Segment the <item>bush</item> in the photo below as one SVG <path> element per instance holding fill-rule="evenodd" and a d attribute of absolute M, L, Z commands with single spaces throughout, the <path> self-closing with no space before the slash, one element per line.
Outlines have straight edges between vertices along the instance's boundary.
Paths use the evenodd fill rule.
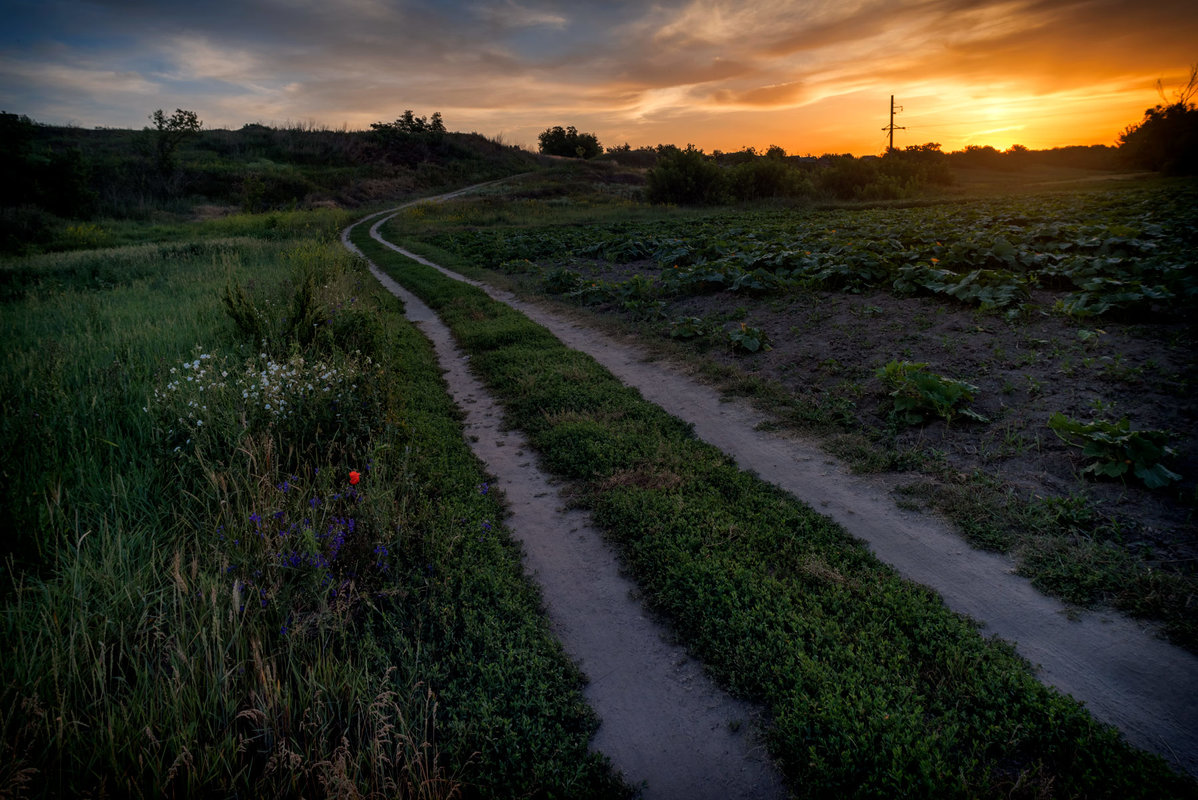
<path fill-rule="evenodd" d="M 601 154 L 603 149 L 594 133 L 580 133 L 573 125 L 564 130 L 560 125 L 544 130 L 539 136 L 539 150 L 542 154 L 576 158 L 592 158 Z"/>
<path fill-rule="evenodd" d="M 688 145 L 686 150 L 674 150 L 661 156 L 656 165 L 647 175 L 647 195 L 650 202 L 696 205 L 718 204 L 727 197 L 727 181 L 723 172 L 717 164 L 692 145 Z"/>
<path fill-rule="evenodd" d="M 424 164 L 446 149 L 446 131 L 440 112 L 435 112 L 430 120 L 423 117 L 416 117 L 410 109 L 393 123 L 372 123 L 371 138 L 382 148 L 386 160 L 394 164 L 413 168 Z"/>
<path fill-rule="evenodd" d="M 832 164 L 817 173 L 814 182 L 816 189 L 822 194 L 838 200 L 851 200 L 862 199 L 866 192 L 868 186 L 878 179 L 878 169 L 872 163 L 849 156 L 840 156 L 833 159 Z"/>
<path fill-rule="evenodd" d="M 782 197 L 800 197 L 812 194 L 814 188 L 807 177 L 781 159 L 768 157 L 754 159 L 738 165 L 732 169 L 730 177 L 731 192 L 738 200 L 751 200 Z"/>
<path fill-rule="evenodd" d="M 38 127 L 27 117 L 0 112 L 0 174 L 6 175 L 0 190 L 0 207 L 38 206 L 60 216 L 81 219 L 94 213 L 98 197 L 91 185 L 91 166 L 77 146 L 48 145 L 38 140 Z"/>
<path fill-rule="evenodd" d="M 265 169 L 252 169 L 247 171 L 241 181 L 239 189 L 240 203 L 244 211 L 252 213 L 288 205 L 296 205 L 316 189 L 315 185 L 303 174 L 292 167 Z"/>
<path fill-rule="evenodd" d="M 909 146 L 903 150 L 891 150 L 883 157 L 879 170 L 885 175 L 897 180 L 913 185 L 933 184 L 940 185 L 950 185 L 953 181 L 953 175 L 948 165 L 947 156 L 941 152 L 939 143 Z"/>
<path fill-rule="evenodd" d="M 14 207 L 0 208 L 0 253 L 19 253 L 36 250 L 37 246 L 49 242 L 53 237 L 53 228 L 61 222 L 50 213 L 32 205 Z"/>

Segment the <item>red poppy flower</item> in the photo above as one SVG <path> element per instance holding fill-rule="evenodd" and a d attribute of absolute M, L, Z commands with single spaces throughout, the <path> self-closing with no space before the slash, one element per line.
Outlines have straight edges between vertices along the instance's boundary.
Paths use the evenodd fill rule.
<path fill-rule="evenodd" d="M 349 482 L 355 485 L 359 483 L 361 477 L 359 472 L 355 471 L 351 471 L 349 474 Z"/>

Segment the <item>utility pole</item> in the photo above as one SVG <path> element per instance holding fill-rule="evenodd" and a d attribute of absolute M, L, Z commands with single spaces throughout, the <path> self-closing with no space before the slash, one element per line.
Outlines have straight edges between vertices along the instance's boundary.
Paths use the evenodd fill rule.
<path fill-rule="evenodd" d="M 895 130 L 905 130 L 905 126 L 895 126 L 894 121 L 895 113 L 903 110 L 902 106 L 896 107 L 894 103 L 894 96 L 890 95 L 890 124 L 881 130 L 889 132 L 889 141 L 888 152 L 893 151 L 894 147 L 893 139 Z"/>

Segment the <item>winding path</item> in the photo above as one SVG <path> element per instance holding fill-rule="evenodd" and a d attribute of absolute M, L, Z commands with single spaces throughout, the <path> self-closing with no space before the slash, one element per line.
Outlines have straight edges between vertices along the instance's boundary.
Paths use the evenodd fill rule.
<path fill-rule="evenodd" d="M 400 208 L 372 217 L 371 237 L 403 255 L 480 288 L 544 326 L 568 346 L 587 353 L 647 399 L 692 425 L 697 436 L 732 456 L 743 469 L 751 470 L 838 522 L 904 576 L 937 591 L 951 609 L 981 622 L 983 632 L 1010 641 L 1037 669 L 1040 680 L 1085 703 L 1096 718 L 1120 728 L 1131 743 L 1158 754 L 1182 770 L 1198 776 L 1198 657 L 1157 638 L 1149 627 L 1110 612 L 1082 612 L 1079 616 L 1060 602 L 1041 594 L 1025 579 L 1014 574 L 1015 564 L 1007 557 L 971 549 L 957 534 L 937 519 L 897 508 L 880 482 L 852 475 L 809 440 L 756 430 L 766 417 L 743 402 L 727 402 L 715 391 L 666 363 L 650 363 L 635 345 L 612 338 L 502 291 L 452 272 L 383 239 L 377 229 Z M 583 627 L 601 624 L 593 608 L 584 608 Z M 570 629 L 570 623 L 557 623 L 555 602 L 547 588 L 546 599 L 555 624 Z M 533 566 L 544 583 L 543 570 L 529 551 Z M 519 534 L 523 518 L 516 516 L 511 527 Z M 603 729 L 595 744 L 618 760 L 602 743 Z M 584 670 L 602 676 L 582 658 Z M 533 496 L 531 506 L 549 505 Z M 596 707 L 606 726 L 609 719 Z M 499 474 L 509 468 L 490 467 Z M 445 200 L 461 192 L 432 199 Z"/>
<path fill-rule="evenodd" d="M 430 308 L 371 263 L 371 271 L 384 287 L 403 301 L 406 315 L 433 343 L 453 399 L 466 415 L 465 433 L 472 449 L 496 478 L 492 484 L 503 491 L 511 512 L 506 525 L 523 545 L 525 566 L 541 589 L 553 633 L 589 680 L 583 694 L 602 722 L 590 746 L 608 757 L 631 785 L 643 787 L 644 798 L 711 800 L 770 800 L 787 796 L 781 778 L 760 741 L 759 709 L 730 697 L 712 682 L 681 645 L 671 642 L 668 631 L 647 615 L 636 598 L 636 586 L 622 575 L 616 558 L 584 511 L 567 509 L 552 480 L 537 467 L 519 431 L 501 431 L 502 412 L 469 369 L 450 332 Z M 341 234 L 345 247 L 362 255 L 348 240 L 352 225 Z"/>

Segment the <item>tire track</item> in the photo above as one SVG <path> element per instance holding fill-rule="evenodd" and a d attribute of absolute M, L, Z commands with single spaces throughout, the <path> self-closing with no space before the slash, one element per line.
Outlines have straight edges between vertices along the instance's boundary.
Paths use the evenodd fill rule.
<path fill-rule="evenodd" d="M 809 440 L 756 430 L 767 418 L 744 402 L 728 402 L 714 390 L 665 363 L 649 363 L 641 350 L 502 291 L 453 272 L 385 240 L 377 229 L 400 209 L 382 213 L 369 230 L 373 238 L 398 253 L 482 290 L 542 325 L 570 347 L 585 352 L 650 401 L 692 425 L 697 436 L 733 457 L 742 468 L 752 471 L 841 524 L 903 575 L 940 593 L 948 607 L 981 623 L 983 633 L 1009 640 L 1036 669 L 1041 681 L 1083 702 L 1098 720 L 1117 726 L 1134 745 L 1158 754 L 1179 769 L 1198 776 L 1198 657 L 1157 638 L 1152 628 L 1112 612 L 1074 610 L 1038 591 L 1026 579 L 1016 575 L 1014 562 L 1006 556 L 971 549 L 951 528 L 936 518 L 898 509 L 882 483 L 852 475 Z"/>
<path fill-rule="evenodd" d="M 525 569 L 540 586 L 553 632 L 589 680 L 583 694 L 602 722 L 590 746 L 609 757 L 630 784 L 644 786 L 644 798 L 737 799 L 785 797 L 784 785 L 759 740 L 759 710 L 726 694 L 715 685 L 682 646 L 671 642 L 666 629 L 648 617 L 636 599 L 636 586 L 621 574 L 617 559 L 583 511 L 566 509 L 553 481 L 537 467 L 520 432 L 501 429 L 502 411 L 468 369 L 468 360 L 457 347 L 450 332 L 431 309 L 366 259 L 375 277 L 404 303 L 405 314 L 433 343 L 454 400 L 466 415 L 464 429 L 473 451 L 497 477 L 493 485 L 503 491 L 511 512 L 506 524 L 523 546 Z M 366 258 L 349 240 L 350 231 L 364 220 L 342 232 L 344 246 Z"/>

